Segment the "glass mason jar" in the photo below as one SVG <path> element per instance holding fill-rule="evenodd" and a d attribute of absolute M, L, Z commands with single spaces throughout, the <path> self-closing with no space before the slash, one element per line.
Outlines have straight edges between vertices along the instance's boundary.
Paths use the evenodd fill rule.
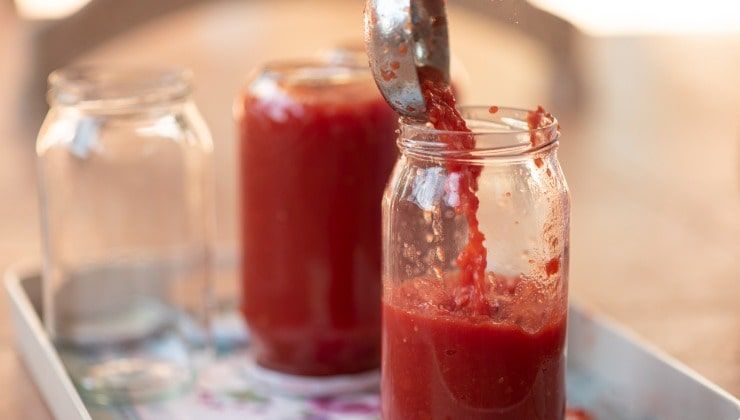
<path fill-rule="evenodd" d="M 396 116 L 379 94 L 366 64 L 318 62 L 288 62 L 268 64 L 259 70 L 236 100 L 235 115 L 239 131 L 242 236 L 242 308 L 253 339 L 253 353 L 260 368 L 292 375 L 321 376 L 354 374 L 376 369 L 380 361 L 381 215 L 380 205 L 385 184 L 397 157 L 395 144 Z"/>
<path fill-rule="evenodd" d="M 87 400 L 104 404 L 161 397 L 183 390 L 193 381 L 195 357 L 208 348 L 207 322 L 209 241 L 212 219 L 211 136 L 191 98 L 190 73 L 178 70 L 74 67 L 53 72 L 49 78 L 49 111 L 38 135 L 37 146 L 44 259 L 44 323 L 75 383 Z"/>
<path fill-rule="evenodd" d="M 402 154 L 383 198 L 384 227 L 382 407 L 384 419 L 561 419 L 565 408 L 565 344 L 569 235 L 569 192 L 556 155 L 559 135 L 556 122 L 535 130 L 527 130 L 527 111 L 481 107 L 460 108 L 475 141 L 475 150 L 462 152 L 448 149 L 445 142 L 463 142 L 469 132 L 442 132 L 423 124 L 402 121 L 399 144 Z M 460 180 L 464 169 L 477 174 L 478 226 L 485 239 L 485 279 L 476 285 L 463 284 L 457 259 L 468 243 L 468 221 L 460 208 Z"/>

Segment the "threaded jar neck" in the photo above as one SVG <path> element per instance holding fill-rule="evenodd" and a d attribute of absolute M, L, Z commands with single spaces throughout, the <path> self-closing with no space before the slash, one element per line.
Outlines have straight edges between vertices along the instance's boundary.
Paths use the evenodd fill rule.
<path fill-rule="evenodd" d="M 556 147 L 560 134 L 556 118 L 542 127 L 529 129 L 527 118 L 531 111 L 520 109 L 500 107 L 493 112 L 490 106 L 465 106 L 458 108 L 472 132 L 436 130 L 431 124 L 402 118 L 398 143 L 400 150 L 406 155 L 424 158 L 439 158 L 469 161 L 501 158 L 506 159 L 528 156 L 546 149 Z M 449 143 L 461 143 L 454 140 L 463 139 L 473 135 L 475 147 L 471 150 L 454 150 L 449 147 Z"/>
<path fill-rule="evenodd" d="M 51 106 L 73 107 L 85 110 L 111 111 L 128 111 L 157 106 L 169 105 L 186 100 L 192 92 L 192 72 L 178 68 L 120 67 L 113 68 L 102 66 L 85 65 L 68 67 L 52 72 L 48 79 L 49 89 L 47 99 Z"/>

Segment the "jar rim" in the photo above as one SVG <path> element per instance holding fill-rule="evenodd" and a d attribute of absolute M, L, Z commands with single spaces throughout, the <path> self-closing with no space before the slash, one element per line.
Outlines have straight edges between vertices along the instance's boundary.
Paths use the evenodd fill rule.
<path fill-rule="evenodd" d="M 167 104 L 184 100 L 192 93 L 192 71 L 178 67 L 132 66 L 121 66 L 85 64 L 70 66 L 53 71 L 48 78 L 49 89 L 47 98 L 50 105 L 74 106 L 91 109 L 126 109 Z"/>
<path fill-rule="evenodd" d="M 494 107 L 488 106 L 473 105 L 458 107 L 472 133 L 463 131 L 438 130 L 429 123 L 407 118 L 400 118 L 400 134 L 398 142 L 399 146 L 404 153 L 425 156 L 432 156 L 450 158 L 473 159 L 492 157 L 511 157 L 530 154 L 556 144 L 559 139 L 560 133 L 558 120 L 554 117 L 538 128 L 530 129 L 527 120 L 528 115 L 535 110 L 509 107 L 496 107 L 495 112 L 491 112 Z M 449 149 L 447 141 L 458 137 L 462 138 L 473 136 L 476 146 L 471 150 L 459 150 Z"/>
<path fill-rule="evenodd" d="M 354 82 L 359 79 L 370 78 L 369 67 L 358 62 L 348 60 L 342 61 L 329 59 L 315 58 L 311 59 L 276 60 L 267 62 L 260 67 L 259 73 L 266 77 L 275 79 L 280 82 L 295 85 L 338 84 Z"/>

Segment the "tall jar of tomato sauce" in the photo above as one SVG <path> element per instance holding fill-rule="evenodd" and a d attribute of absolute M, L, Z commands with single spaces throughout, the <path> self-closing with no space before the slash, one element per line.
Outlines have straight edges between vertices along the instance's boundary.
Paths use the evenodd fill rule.
<path fill-rule="evenodd" d="M 348 375 L 377 369 L 380 361 L 381 217 L 381 205 L 383 190 L 396 159 L 395 134 L 398 118 L 378 93 L 366 64 L 319 62 L 275 62 L 262 67 L 252 78 L 235 103 L 239 137 L 242 273 L 242 309 L 249 327 L 257 366 L 286 374 L 308 376 Z"/>
<path fill-rule="evenodd" d="M 440 131 L 427 124 L 402 121 L 399 143 L 402 154 L 384 197 L 384 240 L 382 406 L 384 420 L 447 419 L 494 420 L 562 419 L 565 407 L 565 346 L 569 235 L 569 192 L 557 158 L 559 132 L 556 120 L 541 110 L 534 112 L 494 107 L 461 107 L 461 113 L 470 131 Z"/>

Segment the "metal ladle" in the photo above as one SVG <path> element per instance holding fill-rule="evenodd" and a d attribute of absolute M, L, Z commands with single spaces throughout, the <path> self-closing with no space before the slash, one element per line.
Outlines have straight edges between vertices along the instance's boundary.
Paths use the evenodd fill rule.
<path fill-rule="evenodd" d="M 375 80 L 383 96 L 393 109 L 400 115 L 418 120 L 426 120 L 426 108 L 418 72 L 419 67 L 434 67 L 449 84 L 449 46 L 445 0 L 367 0 L 365 7 L 365 41 L 371 69 Z"/>

